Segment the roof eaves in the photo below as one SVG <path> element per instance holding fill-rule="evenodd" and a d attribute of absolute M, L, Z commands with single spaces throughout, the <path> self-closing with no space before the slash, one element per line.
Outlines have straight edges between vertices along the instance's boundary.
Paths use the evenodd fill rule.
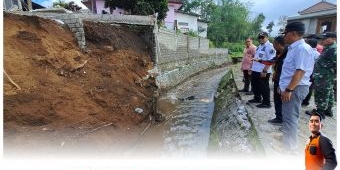
<path fill-rule="evenodd" d="M 309 7 L 303 10 L 298 12 L 300 15 L 313 12 L 315 11 L 311 11 L 311 12 L 307 10 L 313 9 L 312 8 L 321 4 L 326 4 L 331 6 L 327 8 L 323 8 L 316 11 L 320 11 L 332 9 L 336 9 L 337 7 L 337 5 L 324 1 L 322 1 Z"/>
<path fill-rule="evenodd" d="M 209 23 L 209 21 L 202 19 L 197 19 L 197 21 L 205 23 Z"/>
<path fill-rule="evenodd" d="M 322 16 L 328 16 L 337 15 L 337 10 L 333 9 L 334 10 L 322 11 L 318 13 L 310 13 L 303 15 L 292 16 L 288 17 L 287 21 L 296 20 L 310 18 Z"/>
<path fill-rule="evenodd" d="M 310 11 L 305 12 L 301 11 L 298 12 L 298 14 L 303 15 L 313 13 L 319 12 L 332 10 L 335 9 L 336 11 L 336 8 L 324 8 L 326 9 L 322 9 Z"/>
<path fill-rule="evenodd" d="M 179 10 L 175 10 L 175 12 L 183 14 L 185 14 L 198 17 L 202 15 L 200 15 L 192 12 L 186 12 Z"/>

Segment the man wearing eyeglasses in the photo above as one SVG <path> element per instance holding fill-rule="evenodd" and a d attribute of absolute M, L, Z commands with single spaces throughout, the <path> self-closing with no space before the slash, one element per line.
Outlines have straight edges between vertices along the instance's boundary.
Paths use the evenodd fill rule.
<path fill-rule="evenodd" d="M 312 112 L 309 121 L 309 130 L 310 130 L 312 134 L 309 138 L 309 139 L 305 148 L 305 164 L 306 170 L 334 170 L 337 165 L 337 161 L 336 157 L 335 150 L 331 141 L 331 140 L 321 134 L 320 131 L 323 126 L 322 122 L 322 118 L 320 114 L 316 112 Z"/>
<path fill-rule="evenodd" d="M 287 54 L 283 64 L 279 84 L 279 91 L 281 92 L 282 106 L 283 136 L 282 140 L 285 150 L 296 151 L 297 147 L 297 143 L 298 121 L 299 115 L 301 108 L 301 103 L 308 93 L 310 84 L 310 76 L 312 73 L 314 65 L 313 51 L 312 47 L 305 42 L 303 38 L 303 35 L 305 31 L 305 27 L 304 23 L 299 21 L 293 22 L 287 24 L 283 33 L 285 42 L 289 45 Z"/>
<path fill-rule="evenodd" d="M 273 59 L 275 56 L 276 52 L 274 48 L 272 43 L 269 42 L 268 37 L 268 33 L 264 32 L 262 32 L 258 34 L 258 40 L 260 44 L 256 50 L 255 54 L 254 61 L 251 67 L 251 82 L 253 89 L 254 97 L 253 99 L 248 101 L 250 103 L 262 103 L 255 106 L 261 108 L 270 108 L 271 106 L 270 101 L 270 97 L 269 78 L 272 72 L 271 66 L 269 65 L 262 64 L 261 62 L 257 62 L 257 60 L 265 60 L 265 61 Z"/>

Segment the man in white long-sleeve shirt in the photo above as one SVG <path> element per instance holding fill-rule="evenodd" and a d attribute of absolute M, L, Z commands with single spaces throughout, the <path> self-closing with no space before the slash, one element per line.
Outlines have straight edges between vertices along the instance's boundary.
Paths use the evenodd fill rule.
<path fill-rule="evenodd" d="M 283 128 L 283 144 L 286 150 L 297 150 L 297 143 L 298 121 L 302 101 L 308 93 L 310 84 L 310 76 L 312 73 L 314 64 L 314 60 L 312 52 L 313 51 L 312 47 L 305 42 L 303 38 L 303 35 L 305 31 L 305 24 L 299 21 L 295 22 L 288 23 L 283 34 L 284 34 L 285 42 L 290 45 L 288 47 L 288 52 L 283 64 L 281 75 L 279 83 L 279 89 L 281 92 L 282 106 Z"/>

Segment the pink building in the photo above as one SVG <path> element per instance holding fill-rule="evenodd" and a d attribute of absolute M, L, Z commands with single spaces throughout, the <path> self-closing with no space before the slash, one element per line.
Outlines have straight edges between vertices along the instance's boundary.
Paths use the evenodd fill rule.
<path fill-rule="evenodd" d="M 168 0 L 168 9 L 169 9 L 167 13 L 167 15 L 164 21 L 164 23 L 166 27 L 172 29 L 170 28 L 174 29 L 175 25 L 175 11 L 179 9 L 183 3 L 182 0 Z"/>

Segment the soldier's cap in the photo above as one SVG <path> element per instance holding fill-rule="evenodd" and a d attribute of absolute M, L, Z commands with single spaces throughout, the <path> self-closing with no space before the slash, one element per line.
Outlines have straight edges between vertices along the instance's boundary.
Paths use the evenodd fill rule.
<path fill-rule="evenodd" d="M 284 32 L 285 33 L 289 32 L 294 31 L 302 33 L 306 32 L 305 31 L 305 24 L 303 22 L 299 21 L 294 21 L 296 22 L 291 22 L 286 25 Z"/>
<path fill-rule="evenodd" d="M 266 32 L 261 32 L 258 34 L 258 38 L 261 37 L 268 37 L 268 33 Z"/>
<path fill-rule="evenodd" d="M 335 32 L 326 32 L 324 33 L 323 33 L 319 35 L 320 37 L 320 39 L 334 38 L 338 37 L 337 36 Z"/>

